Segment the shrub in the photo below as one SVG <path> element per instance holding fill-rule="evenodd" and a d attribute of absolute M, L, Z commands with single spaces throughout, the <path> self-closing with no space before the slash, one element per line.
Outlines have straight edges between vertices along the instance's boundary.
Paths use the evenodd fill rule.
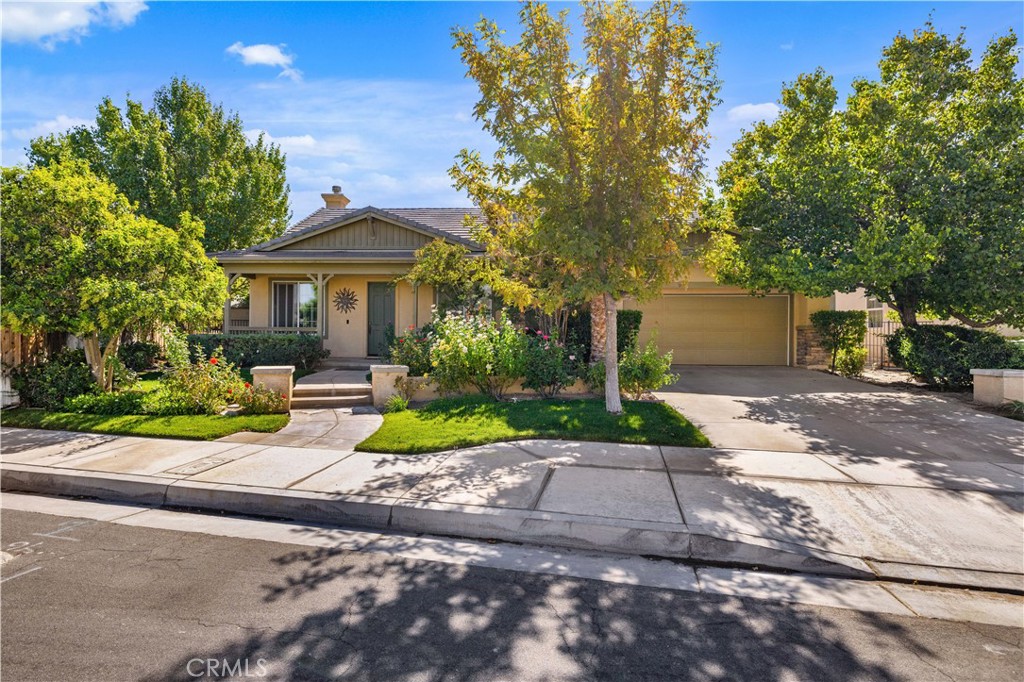
<path fill-rule="evenodd" d="M 636 345 L 639 333 L 643 315 L 642 311 L 638 310 L 619 310 L 617 313 L 617 322 L 616 326 L 617 336 L 617 349 L 620 355 Z"/>
<path fill-rule="evenodd" d="M 475 386 L 479 391 L 499 400 L 511 384 L 524 375 L 526 338 L 507 320 L 497 321 L 485 315 L 462 315 L 451 313 L 435 323 L 436 339 L 430 350 L 431 366 L 430 377 L 443 394 L 451 394 L 468 385 Z"/>
<path fill-rule="evenodd" d="M 582 373 L 582 377 L 591 392 L 600 395 L 604 393 L 605 381 L 605 364 L 599 363 L 588 364 Z"/>
<path fill-rule="evenodd" d="M 144 371 L 154 367 L 161 355 L 161 349 L 158 344 L 146 342 L 133 342 L 122 345 L 118 350 L 118 357 L 125 367 L 136 372 Z"/>
<path fill-rule="evenodd" d="M 970 328 L 951 325 L 924 325 L 900 328 L 886 339 L 891 360 L 925 382 L 945 388 L 968 388 L 973 384 L 970 369 L 1024 368 L 1024 354 L 1019 347 L 998 334 Z"/>
<path fill-rule="evenodd" d="M 243 389 L 233 396 L 244 412 L 250 414 L 268 414 L 284 412 L 287 397 L 262 385 L 254 386 L 246 382 Z"/>
<path fill-rule="evenodd" d="M 131 369 L 125 366 L 118 356 L 113 356 L 108 361 L 108 366 L 113 368 L 113 386 L 118 389 L 125 390 L 137 387 L 139 383 L 139 375 Z"/>
<path fill-rule="evenodd" d="M 385 401 L 384 408 L 384 413 L 393 413 L 402 412 L 408 409 L 409 404 L 409 400 L 401 394 L 393 394 Z"/>
<path fill-rule="evenodd" d="M 528 332 L 525 350 L 525 362 L 523 386 L 528 389 L 533 390 L 543 397 L 548 398 L 554 397 L 563 389 L 574 382 L 578 373 L 577 368 L 577 356 L 558 341 L 557 336 L 550 337 L 538 330 Z"/>
<path fill-rule="evenodd" d="M 173 369 L 165 376 L 154 400 L 153 410 L 158 414 L 169 415 L 192 414 L 218 414 L 230 403 L 235 401 L 246 387 L 238 371 L 233 364 L 225 360 L 218 348 L 208 359 L 201 358 L 192 363 Z"/>
<path fill-rule="evenodd" d="M 1007 417 L 1021 421 L 1024 421 L 1024 401 L 1011 401 L 1003 404 L 999 409 L 1000 413 Z"/>
<path fill-rule="evenodd" d="M 571 315 L 567 324 L 566 341 L 567 346 L 578 348 L 581 357 L 585 360 L 589 360 L 591 352 L 591 318 L 589 310 L 580 310 Z M 633 345 L 638 337 L 643 315 L 642 311 L 636 310 L 618 310 L 617 315 L 617 350 L 620 355 Z"/>
<path fill-rule="evenodd" d="M 64 410 L 69 412 L 116 416 L 138 414 L 144 414 L 147 409 L 144 399 L 146 394 L 134 391 L 123 391 L 119 392 L 85 394 L 64 400 Z"/>
<path fill-rule="evenodd" d="M 840 311 L 830 310 L 816 311 L 810 315 L 811 322 L 819 336 L 822 347 L 831 355 L 830 368 L 834 373 L 837 368 L 837 360 L 840 353 L 844 351 L 848 353 L 862 346 L 867 329 L 866 323 L 867 317 L 866 311 L 858 310 Z"/>
<path fill-rule="evenodd" d="M 316 334 L 194 334 L 188 336 L 187 343 L 193 350 L 192 359 L 196 360 L 200 357 L 208 357 L 218 348 L 222 349 L 224 359 L 235 366 L 248 367 L 259 365 L 292 365 L 302 369 L 312 369 L 331 352 L 322 348 L 322 339 Z"/>
<path fill-rule="evenodd" d="M 405 399 L 406 403 L 411 402 L 417 390 L 422 384 L 414 378 L 410 376 L 400 376 L 395 378 L 395 386 L 401 396 Z"/>
<path fill-rule="evenodd" d="M 678 376 L 670 372 L 672 352 L 661 355 L 653 338 L 642 348 L 636 343 L 623 353 L 619 362 L 619 377 L 620 391 L 635 400 L 639 400 L 643 395 L 678 380 Z"/>
<path fill-rule="evenodd" d="M 32 365 L 21 365 L 11 369 L 11 387 L 18 391 L 21 403 L 26 406 L 57 410 L 62 409 L 66 399 L 97 391 L 98 387 L 86 361 L 84 351 L 64 349 L 47 361 Z"/>
<path fill-rule="evenodd" d="M 858 377 L 863 374 L 868 352 L 866 348 L 862 347 L 857 347 L 850 349 L 840 349 L 836 359 L 835 368 L 843 377 Z"/>
<path fill-rule="evenodd" d="M 394 339 L 389 348 L 388 361 L 393 364 L 409 366 L 409 376 L 425 376 L 431 371 L 430 350 L 433 339 L 433 326 L 428 324 L 418 330 L 411 326 L 407 329 L 403 335 Z"/>

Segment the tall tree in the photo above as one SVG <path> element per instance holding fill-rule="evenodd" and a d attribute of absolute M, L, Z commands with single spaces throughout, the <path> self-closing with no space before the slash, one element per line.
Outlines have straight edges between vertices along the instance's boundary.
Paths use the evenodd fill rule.
<path fill-rule="evenodd" d="M 116 354 L 123 330 L 157 322 L 195 324 L 216 320 L 226 293 L 226 279 L 217 264 L 205 256 L 201 242 L 203 226 L 183 213 L 175 230 L 133 213 L 131 203 L 108 182 L 93 174 L 84 161 L 70 160 L 30 170 L 19 168 L 2 168 L 3 220 L 0 230 L 3 246 L 0 256 L 0 296 L 3 300 L 0 322 L 16 332 L 65 331 L 81 337 L 96 382 L 107 391 L 112 387 L 112 359 Z"/>
<path fill-rule="evenodd" d="M 175 79 L 156 91 L 151 109 L 129 98 L 123 111 L 108 98 L 99 105 L 95 126 L 76 128 L 64 134 L 36 139 L 30 143 L 29 158 L 32 165 L 47 165 L 67 155 L 87 161 L 94 173 L 113 182 L 120 192 L 137 204 L 139 213 L 164 225 L 177 226 L 184 212 L 205 225 L 204 247 L 209 251 L 241 248 L 279 236 L 287 226 L 289 215 L 284 155 L 277 146 L 266 142 L 262 134 L 252 143 L 245 137 L 240 117 L 211 102 L 206 90 L 183 79 Z"/>
<path fill-rule="evenodd" d="M 715 232 L 709 259 L 724 279 L 762 291 L 780 287 L 818 296 L 861 288 L 897 309 L 904 325 L 916 325 L 918 313 L 925 311 L 978 326 L 1024 323 L 1024 93 L 1024 82 L 1014 74 L 1018 60 L 1014 33 L 993 40 L 975 65 L 962 34 L 953 38 L 939 33 L 929 24 L 911 36 L 899 35 L 883 52 L 878 81 L 856 80 L 845 108 L 837 108 L 837 93 L 830 77 L 822 71 L 803 75 L 782 90 L 783 113 L 772 123 L 759 123 L 739 140 L 718 173 L 722 194 L 717 206 L 707 205 L 703 219 Z"/>
<path fill-rule="evenodd" d="M 478 233 L 489 249 L 505 249 L 524 261 L 543 257 L 547 265 L 547 288 L 567 300 L 582 302 L 600 298 L 606 311 L 606 408 L 621 413 L 616 346 L 616 304 L 625 297 L 647 300 L 657 296 L 665 283 L 684 279 L 687 265 L 685 241 L 698 197 L 709 113 L 717 100 L 718 82 L 714 73 L 714 48 L 699 46 L 695 29 L 685 22 L 685 8 L 677 2 L 661 0 L 645 11 L 621 1 L 583 3 L 583 61 L 572 58 L 568 11 L 552 16 L 544 4 L 526 3 L 520 13 L 521 35 L 517 44 L 506 44 L 496 23 L 484 19 L 472 30 L 454 30 L 455 44 L 482 94 L 474 113 L 499 146 L 490 164 L 484 163 L 478 152 L 462 150 L 451 173 L 458 188 L 466 190 L 483 212 L 486 225 Z"/>

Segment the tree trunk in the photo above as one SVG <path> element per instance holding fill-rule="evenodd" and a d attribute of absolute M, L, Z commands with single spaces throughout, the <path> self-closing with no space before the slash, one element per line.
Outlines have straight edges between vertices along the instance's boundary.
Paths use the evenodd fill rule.
<path fill-rule="evenodd" d="M 92 374 L 98 386 L 105 392 L 111 391 L 113 387 L 113 367 L 111 361 L 116 355 L 120 342 L 120 334 L 114 334 L 104 350 L 100 351 L 100 340 L 99 335 L 94 333 L 83 337 L 83 344 L 87 360 Z"/>
<path fill-rule="evenodd" d="M 100 342 L 98 334 L 90 334 L 82 338 L 87 362 L 89 366 L 94 379 L 99 386 L 103 389 L 105 382 L 105 374 L 103 364 L 103 358 L 100 349 Z"/>
<path fill-rule="evenodd" d="M 590 361 L 593 363 L 601 362 L 605 359 L 605 354 L 607 330 L 606 308 L 604 298 L 600 296 L 595 298 L 591 302 L 591 350 Z"/>
<path fill-rule="evenodd" d="M 615 299 L 609 294 L 604 295 L 606 331 L 605 338 L 605 395 L 607 412 L 614 414 L 620 414 L 623 412 L 619 387 L 617 347 L 617 311 Z"/>
<path fill-rule="evenodd" d="M 102 357 L 102 364 L 104 371 L 104 379 L 103 390 L 108 392 L 113 390 L 114 376 L 114 370 L 113 361 L 116 357 L 117 352 L 120 344 L 121 335 L 116 333 L 112 338 L 104 350 Z"/>
<path fill-rule="evenodd" d="M 903 303 L 896 301 L 893 306 L 897 312 L 904 327 L 914 327 L 918 326 L 918 323 L 916 315 L 916 306 L 908 303 Z"/>

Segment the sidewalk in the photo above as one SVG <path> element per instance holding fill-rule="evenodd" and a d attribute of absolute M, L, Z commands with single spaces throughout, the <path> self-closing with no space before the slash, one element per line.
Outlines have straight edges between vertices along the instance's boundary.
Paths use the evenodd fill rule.
<path fill-rule="evenodd" d="M 381 455 L 312 446 L 332 439 L 317 432 L 303 448 L 265 442 L 193 442 L 3 428 L 0 445 L 3 490 L 85 496 L 157 506 L 194 508 L 417 533 L 480 538 L 858 577 L 906 580 L 1024 592 L 1024 465 L 981 462 L 909 460 L 744 450 L 719 450 L 534 440 L 416 456 Z"/>

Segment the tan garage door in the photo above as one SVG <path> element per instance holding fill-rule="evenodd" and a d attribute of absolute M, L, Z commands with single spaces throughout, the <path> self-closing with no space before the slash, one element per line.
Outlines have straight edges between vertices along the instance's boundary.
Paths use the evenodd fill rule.
<path fill-rule="evenodd" d="M 644 311 L 640 339 L 644 344 L 656 330 L 657 343 L 663 352 L 673 350 L 673 362 L 677 364 L 716 365 L 788 365 L 788 325 L 789 297 L 783 295 L 758 298 L 747 295 L 703 295 L 681 294 L 665 296 L 639 307 Z"/>

